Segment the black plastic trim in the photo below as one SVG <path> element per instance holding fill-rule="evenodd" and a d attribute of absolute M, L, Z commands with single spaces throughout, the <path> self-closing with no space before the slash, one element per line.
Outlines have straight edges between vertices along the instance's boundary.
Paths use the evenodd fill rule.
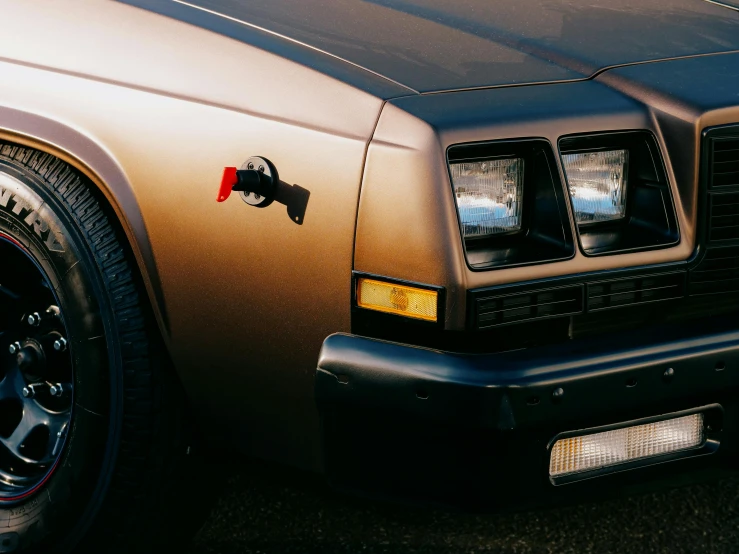
<path fill-rule="evenodd" d="M 629 151 L 629 159 L 625 218 L 616 221 L 576 223 L 577 236 L 581 251 L 587 256 L 598 256 L 667 248 L 680 243 L 680 233 L 671 188 L 657 141 L 653 133 L 646 130 L 627 130 L 561 136 L 557 142 L 566 183 L 567 177 L 562 156 L 566 154 L 594 152 L 606 150 L 624 149 Z M 567 186 L 567 196 L 574 216 L 574 206 Z"/>
<path fill-rule="evenodd" d="M 580 309 L 566 314 L 558 314 L 551 317 L 565 317 L 609 309 L 629 308 L 652 303 L 678 300 L 686 297 L 687 291 L 685 261 L 668 266 L 658 266 L 651 268 L 630 268 L 622 271 L 600 272 L 567 276 L 562 278 L 495 286 L 468 290 L 468 329 L 481 330 L 492 326 L 480 325 L 479 300 L 484 299 L 528 294 L 571 287 L 582 287 L 584 291 L 584 298 Z M 597 285 L 661 278 L 674 276 L 678 293 L 666 297 L 650 299 L 641 298 L 637 301 L 620 305 L 612 305 L 601 307 L 595 307 L 590 304 L 590 289 Z M 541 319 L 551 319 L 550 318 L 531 318 L 524 321 L 518 321 L 507 323 L 513 325 Z M 631 292 L 639 293 L 639 288 Z"/>
<path fill-rule="evenodd" d="M 473 324 L 479 329 L 484 329 L 497 326 L 518 324 L 536 320 L 537 321 L 582 313 L 585 305 L 584 294 L 584 285 L 553 287 L 545 287 L 518 292 L 507 292 L 498 290 L 489 294 L 482 294 L 469 297 L 474 304 L 472 309 L 475 315 Z M 538 297 L 546 294 L 570 297 L 555 302 L 567 302 L 571 305 L 562 305 L 560 311 L 545 312 L 540 316 L 539 303 L 523 303 L 516 305 L 505 305 L 506 301 L 514 301 L 518 297 L 527 297 L 534 296 Z M 506 321 L 501 317 L 501 321 L 486 321 L 485 316 L 491 313 L 530 309 L 530 316 L 523 316 L 518 319 Z M 493 302 L 499 305 L 496 310 L 485 310 L 484 303 Z"/>
<path fill-rule="evenodd" d="M 585 421 L 593 425 L 637 419 L 631 415 L 644 409 L 662 414 L 676 410 L 663 408 L 677 400 L 722 393 L 739 385 L 739 332 L 701 326 L 668 330 L 651 336 L 635 333 L 606 338 L 486 355 L 456 354 L 344 334 L 331 335 L 324 342 L 319 359 L 316 377 L 316 397 L 319 404 L 369 405 L 384 411 L 400 411 L 428 420 L 502 430 L 525 429 L 540 426 L 550 426 L 557 421 Z M 704 335 L 696 335 L 697 329 L 705 329 Z"/>
<path fill-rule="evenodd" d="M 735 193 L 739 193 L 739 186 L 731 187 L 724 186 L 718 187 L 713 187 L 711 182 L 714 156 L 714 139 L 739 138 L 739 124 L 728 124 L 704 129 L 701 136 L 700 175 L 698 190 L 698 218 L 696 232 L 696 248 L 694 256 L 690 261 L 690 269 L 688 277 L 688 294 L 692 296 L 700 294 L 711 294 L 732 292 L 731 287 L 727 288 L 716 287 L 708 290 L 701 288 L 699 282 L 694 279 L 695 272 L 704 271 L 709 252 L 715 252 L 722 248 L 739 247 L 739 239 L 712 241 L 710 236 L 713 201 L 713 196 Z M 739 290 L 739 282 L 734 290 Z"/>

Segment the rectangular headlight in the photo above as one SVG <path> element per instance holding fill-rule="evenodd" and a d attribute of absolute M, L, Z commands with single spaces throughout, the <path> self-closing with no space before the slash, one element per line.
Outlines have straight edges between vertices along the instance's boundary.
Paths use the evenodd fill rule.
<path fill-rule="evenodd" d="M 704 415 L 699 413 L 691 415 L 597 433 L 561 439 L 554 444 L 551 453 L 549 473 L 552 477 L 568 475 L 605 468 L 628 462 L 699 447 L 704 443 Z"/>
<path fill-rule="evenodd" d="M 625 215 L 628 162 L 628 150 L 611 150 L 595 152 L 564 154 L 562 158 L 576 219 L 578 224 L 622 219 Z"/>
<path fill-rule="evenodd" d="M 481 237 L 520 230 L 523 202 L 523 177 L 524 161 L 521 157 L 473 162 L 450 163 L 450 167 L 455 196 L 464 238 Z"/>

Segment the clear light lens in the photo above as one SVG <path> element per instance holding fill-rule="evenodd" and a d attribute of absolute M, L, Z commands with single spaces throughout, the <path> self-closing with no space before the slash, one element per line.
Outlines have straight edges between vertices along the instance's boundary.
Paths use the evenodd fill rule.
<path fill-rule="evenodd" d="M 552 449 L 549 472 L 551 476 L 560 476 L 599 469 L 631 461 L 698 447 L 704 443 L 703 414 L 692 415 L 599 433 L 563 439 L 556 442 Z"/>
<path fill-rule="evenodd" d="M 382 312 L 395 314 L 428 321 L 437 321 L 438 292 L 434 291 L 396 284 L 365 278 L 359 278 L 357 284 L 357 304 L 361 307 Z"/>
<path fill-rule="evenodd" d="M 627 184 L 628 150 L 613 150 L 598 152 L 566 154 L 562 156 L 570 193 L 573 203 L 577 223 L 597 222 L 624 218 L 625 210 Z"/>
<path fill-rule="evenodd" d="M 521 229 L 524 160 L 520 158 L 504 159 L 450 164 L 452 179 L 464 238 L 479 237 L 506 232 L 516 231 Z"/>

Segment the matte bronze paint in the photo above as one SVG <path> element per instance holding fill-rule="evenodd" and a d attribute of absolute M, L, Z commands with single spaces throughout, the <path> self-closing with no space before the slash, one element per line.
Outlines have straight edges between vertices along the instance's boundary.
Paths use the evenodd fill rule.
<path fill-rule="evenodd" d="M 409 93 L 365 74 L 351 85 L 273 52 L 119 3 L 96 0 L 15 2 L 0 1 L 5 31 L 0 37 L 0 129 L 5 137 L 55 153 L 81 169 L 104 191 L 123 221 L 160 314 L 168 314 L 167 341 L 174 362 L 195 405 L 229 435 L 246 438 L 248 451 L 307 468 L 320 468 L 320 437 L 313 397 L 313 377 L 322 340 L 333 332 L 350 331 L 351 269 L 447 287 L 447 329 L 462 329 L 465 317 L 466 288 L 653 263 L 681 263 L 694 253 L 697 162 L 696 142 L 675 142 L 673 136 L 699 135 L 702 125 L 738 121 L 737 108 L 727 105 L 694 106 L 690 117 L 680 116 L 690 99 L 675 101 L 648 78 L 650 64 L 612 81 L 591 81 L 398 98 Z M 561 135 L 621 129 L 651 129 L 660 140 L 675 201 L 683 241 L 675 247 L 650 252 L 589 258 L 578 252 L 571 261 L 475 273 L 466 266 L 445 159 L 445 148 L 455 143 L 526 137 L 545 137 L 555 147 Z M 303 226 L 294 224 L 279 203 L 261 211 L 247 206 L 234 196 L 223 205 L 214 201 L 223 166 L 240 164 L 251 155 L 263 155 L 276 164 L 283 181 L 311 191 Z"/>
<path fill-rule="evenodd" d="M 417 0 L 122 0 L 189 20 L 216 30 L 217 23 L 206 16 L 204 10 L 249 23 L 323 50 L 421 92 L 434 92 L 472 88 L 586 79 L 605 68 L 640 61 L 739 50 L 739 14 L 730 9 L 699 0 Z"/>
<path fill-rule="evenodd" d="M 34 10 L 11 2 L 2 7 L 6 31 L 0 39 L 1 106 L 29 115 L 28 122 L 51 118 L 70 131 L 18 125 L 5 130 L 50 144 L 96 167 L 94 150 L 80 147 L 93 141 L 126 179 L 105 181 L 119 210 L 129 210 L 120 200 L 129 185 L 141 214 L 161 288 L 162 303 L 169 319 L 170 354 L 195 405 L 229 435 L 247 437 L 250 451 L 313 469 L 319 464 L 318 420 L 312 395 L 313 375 L 323 339 L 333 332 L 350 328 L 351 272 L 356 213 L 365 150 L 382 106 L 382 100 L 312 70 L 219 35 L 117 3 L 84 0 L 79 2 L 36 2 L 47 14 L 38 21 Z M 311 191 L 303 225 L 294 224 L 279 203 L 263 210 L 248 207 L 235 196 L 222 205 L 215 200 L 223 166 L 240 165 L 251 155 L 264 155 L 277 165 L 282 181 Z M 247 58 L 254 74 L 239 71 Z"/>

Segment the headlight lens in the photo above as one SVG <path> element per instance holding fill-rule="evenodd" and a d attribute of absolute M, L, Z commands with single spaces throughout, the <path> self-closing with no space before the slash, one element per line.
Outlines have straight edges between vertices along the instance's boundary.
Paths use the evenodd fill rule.
<path fill-rule="evenodd" d="M 628 161 L 628 150 L 612 150 L 596 152 L 564 154 L 562 158 L 577 222 L 582 223 L 597 222 L 622 219 L 625 215 Z"/>
<path fill-rule="evenodd" d="M 453 185 L 464 238 L 473 238 L 520 230 L 523 199 L 523 161 L 522 157 L 474 162 L 451 163 L 450 167 Z"/>

